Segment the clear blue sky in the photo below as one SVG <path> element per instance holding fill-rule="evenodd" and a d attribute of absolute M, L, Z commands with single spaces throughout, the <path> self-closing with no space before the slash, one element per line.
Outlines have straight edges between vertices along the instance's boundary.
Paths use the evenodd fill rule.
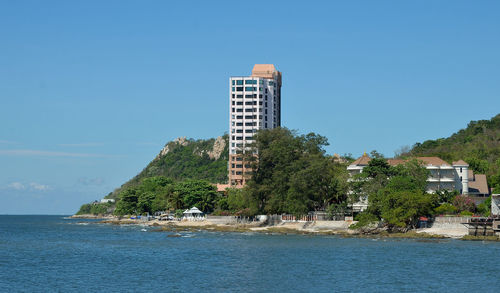
<path fill-rule="evenodd" d="M 390 157 L 399 147 L 452 134 L 472 120 L 488 119 L 500 112 L 500 1 L 490 1 L 167 1 L 19 1 L 0 1 L 0 213 L 69 214 L 75 212 L 82 203 L 101 198 L 140 171 L 159 151 L 165 143 L 177 137 L 208 138 L 223 134 L 228 129 L 228 78 L 232 75 L 248 75 L 254 63 L 274 63 L 283 73 L 282 104 L 283 126 L 303 132 L 316 132 L 329 138 L 328 152 L 360 154 L 375 149 Z"/>

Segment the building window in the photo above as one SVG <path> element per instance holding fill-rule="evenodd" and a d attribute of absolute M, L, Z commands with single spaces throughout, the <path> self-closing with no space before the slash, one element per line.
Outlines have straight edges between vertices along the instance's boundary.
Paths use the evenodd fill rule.
<path fill-rule="evenodd" d="M 237 128 L 236 133 L 243 133 L 243 130 L 242 129 L 238 129 Z"/>
<path fill-rule="evenodd" d="M 245 87 L 245 91 L 256 91 L 256 87 Z"/>
<path fill-rule="evenodd" d="M 237 87 L 236 90 L 239 91 L 243 91 L 243 87 Z"/>
<path fill-rule="evenodd" d="M 243 102 L 242 101 L 238 101 L 237 103 L 236 101 L 236 105 L 243 105 Z"/>
<path fill-rule="evenodd" d="M 254 119 L 253 115 L 247 115 L 246 114 L 245 119 Z"/>
<path fill-rule="evenodd" d="M 268 128 L 268 124 L 266 122 L 265 124 L 265 128 Z M 267 122 L 267 118 L 266 116 L 266 120 Z"/>
<path fill-rule="evenodd" d="M 237 80 L 236 83 L 238 85 L 243 85 L 243 80 Z"/>
<path fill-rule="evenodd" d="M 251 105 L 255 104 L 251 101 L 247 101 L 246 103 L 245 101 L 245 105 Z"/>
<path fill-rule="evenodd" d="M 237 124 L 236 122 L 236 126 L 243 126 L 243 123 L 242 122 L 238 122 Z M 234 127 L 234 123 L 233 121 L 233 125 Z"/>
<path fill-rule="evenodd" d="M 236 112 L 243 112 L 243 109 L 239 108 L 240 109 L 236 109 Z"/>
<path fill-rule="evenodd" d="M 263 102 L 261 101 L 260 100 L 259 105 L 262 106 Z"/>
<path fill-rule="evenodd" d="M 243 116 L 242 115 L 238 115 L 237 114 L 236 119 L 243 119 Z"/>
<path fill-rule="evenodd" d="M 460 167 L 460 173 L 462 173 L 462 167 Z"/>
<path fill-rule="evenodd" d="M 232 105 L 234 106 L 235 105 L 235 101 L 232 101 Z"/>
<path fill-rule="evenodd" d="M 247 108 L 246 107 L 245 112 L 254 112 L 254 109 L 252 108 Z"/>
<path fill-rule="evenodd" d="M 266 95 L 268 93 L 268 89 L 266 87 L 265 91 Z"/>
<path fill-rule="evenodd" d="M 243 98 L 243 95 L 238 95 L 235 97 L 239 98 Z"/>
<path fill-rule="evenodd" d="M 234 113 L 235 112 L 235 108 L 232 108 L 232 112 Z"/>
<path fill-rule="evenodd" d="M 257 84 L 257 80 L 247 80 L 246 79 L 245 84 Z"/>
<path fill-rule="evenodd" d="M 235 91 L 235 87 L 232 87 L 232 91 L 234 92 Z"/>
<path fill-rule="evenodd" d="M 462 176 L 460 176 L 460 180 L 462 183 Z"/>

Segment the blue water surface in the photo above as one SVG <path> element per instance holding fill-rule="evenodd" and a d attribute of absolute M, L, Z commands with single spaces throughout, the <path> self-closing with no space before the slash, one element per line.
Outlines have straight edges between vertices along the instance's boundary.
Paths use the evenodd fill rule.
<path fill-rule="evenodd" d="M 273 235 L 255 233 L 181 232 L 183 237 L 167 237 L 174 232 L 153 232 L 153 227 L 106 225 L 93 220 L 69 219 L 62 216 L 0 216 L 0 292 L 24 291 L 49 292 L 57 291 L 102 292 L 147 291 L 170 292 L 275 292 L 279 291 L 304 292 L 466 292 L 474 291 L 489 292 L 500 292 L 500 243 L 451 240 L 360 239 L 331 236 Z"/>

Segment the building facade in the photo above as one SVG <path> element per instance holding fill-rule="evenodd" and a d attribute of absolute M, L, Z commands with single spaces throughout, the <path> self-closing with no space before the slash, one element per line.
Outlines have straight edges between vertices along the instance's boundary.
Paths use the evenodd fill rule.
<path fill-rule="evenodd" d="M 244 162 L 242 154 L 248 149 L 248 145 L 254 142 L 254 134 L 261 129 L 270 129 L 281 126 L 281 93 L 282 77 L 281 72 L 277 71 L 273 64 L 256 64 L 253 68 L 251 76 L 234 76 L 229 79 L 229 162 L 228 171 L 229 185 L 239 187 L 243 186 L 248 178 L 249 165 Z"/>

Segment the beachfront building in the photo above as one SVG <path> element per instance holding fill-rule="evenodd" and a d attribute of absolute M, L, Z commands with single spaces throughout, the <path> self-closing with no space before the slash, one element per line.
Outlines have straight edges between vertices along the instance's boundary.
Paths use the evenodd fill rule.
<path fill-rule="evenodd" d="M 432 193 L 442 190 L 452 191 L 455 190 L 461 194 L 479 197 L 489 196 L 489 190 L 485 174 L 476 174 L 470 169 L 468 164 L 462 160 L 456 161 L 450 164 L 438 157 L 416 157 L 416 159 L 422 162 L 426 169 L 431 172 L 427 180 L 427 192 Z M 366 153 L 349 165 L 347 169 L 351 175 L 359 174 L 369 163 L 371 159 Z M 389 165 L 394 166 L 405 163 L 407 160 L 397 159 L 387 159 Z"/>
<path fill-rule="evenodd" d="M 438 157 L 416 157 L 416 159 L 422 162 L 426 169 L 431 172 L 427 180 L 427 193 L 433 193 L 444 190 L 451 191 L 455 190 L 464 195 L 475 197 L 475 202 L 480 202 L 490 194 L 485 174 L 476 174 L 470 169 L 468 164 L 462 160 L 457 161 L 450 164 Z M 365 153 L 363 155 L 348 166 L 347 169 L 351 177 L 361 173 L 372 159 Z M 368 198 L 366 195 L 360 197 L 359 201 L 352 204 L 353 212 L 361 212 L 367 209 L 368 205 Z M 395 166 L 405 163 L 407 160 L 397 159 L 387 159 L 388 165 Z"/>
<path fill-rule="evenodd" d="M 253 68 L 251 76 L 234 76 L 229 79 L 229 160 L 228 171 L 229 185 L 236 187 L 242 187 L 245 183 L 250 170 L 249 165 L 244 162 L 242 154 L 248 149 L 248 144 L 254 142 L 253 137 L 257 130 L 264 129 L 271 129 L 281 126 L 281 84 L 282 76 L 281 72 L 277 71 L 273 64 L 256 64 Z"/>

